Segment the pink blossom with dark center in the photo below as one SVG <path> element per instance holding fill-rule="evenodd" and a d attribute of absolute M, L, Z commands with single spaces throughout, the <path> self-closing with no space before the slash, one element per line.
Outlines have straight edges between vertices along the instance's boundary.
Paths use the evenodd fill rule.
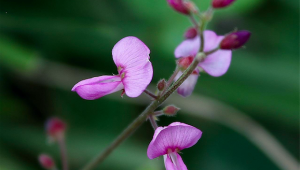
<path fill-rule="evenodd" d="M 221 76 L 226 73 L 230 65 L 231 61 L 232 52 L 229 50 L 220 50 L 208 55 L 205 59 L 198 64 L 198 68 L 195 69 L 193 74 L 190 75 L 177 90 L 178 94 L 184 97 L 191 95 L 197 82 L 199 75 L 199 71 L 203 70 L 207 73 L 212 76 L 217 77 Z M 187 58 L 186 61 L 190 61 L 190 57 L 195 57 L 199 51 L 201 42 L 200 41 L 200 37 L 196 36 L 195 38 L 191 39 L 184 40 L 175 50 L 175 57 L 180 59 Z M 216 48 L 220 43 L 225 36 L 218 36 L 215 32 L 207 30 L 208 31 L 204 31 L 204 37 L 205 41 L 204 48 L 204 52 L 207 52 Z M 174 80 L 177 81 L 182 74 L 182 71 L 180 71 Z"/>
<path fill-rule="evenodd" d="M 166 127 L 158 127 L 155 131 L 153 138 L 148 147 L 147 151 L 147 155 L 151 160 L 160 156 L 164 156 L 164 161 L 166 170 L 187 170 L 187 168 L 178 152 L 186 148 L 189 148 L 196 144 L 201 137 L 203 133 L 198 129 L 192 126 L 183 123 L 177 122 L 175 122 Z"/>
<path fill-rule="evenodd" d="M 142 41 L 135 37 L 126 37 L 122 39 L 113 47 L 112 54 L 115 65 L 116 63 L 117 69 L 119 74 L 110 76 L 101 76 L 83 80 L 76 84 L 71 90 L 77 92 L 80 97 L 87 100 L 92 100 L 97 99 L 103 96 L 122 90 L 130 97 L 137 97 L 144 91 L 151 81 L 153 74 L 153 70 L 151 62 L 149 61 L 150 57 L 150 50 Z"/>

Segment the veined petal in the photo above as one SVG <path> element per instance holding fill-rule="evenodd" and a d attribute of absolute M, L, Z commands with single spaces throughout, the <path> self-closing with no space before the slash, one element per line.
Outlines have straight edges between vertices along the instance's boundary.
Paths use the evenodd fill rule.
<path fill-rule="evenodd" d="M 153 69 L 152 65 L 150 61 L 146 61 L 148 62 L 144 65 L 140 65 L 139 67 L 133 67 L 129 69 L 125 69 L 124 72 L 125 76 L 122 80 L 122 82 L 123 82 L 126 95 L 130 97 L 138 97 L 147 87 L 151 81 L 153 76 Z"/>
<path fill-rule="evenodd" d="M 191 74 L 179 87 L 177 90 L 178 94 L 179 94 L 184 97 L 187 97 L 191 95 L 197 82 L 199 75 L 195 74 Z M 175 78 L 174 80 L 177 81 L 182 74 L 182 72 L 179 72 Z"/>
<path fill-rule="evenodd" d="M 197 143 L 197 141 L 201 138 L 202 132 L 198 129 L 192 126 L 189 126 L 177 124 L 179 125 L 169 126 L 163 129 L 159 129 L 155 130 L 160 132 L 159 133 L 155 133 L 157 138 L 153 138 L 148 147 L 147 152 L 147 156 L 151 159 L 167 154 L 169 149 L 170 149 L 174 151 L 177 149 L 182 150 L 190 147 Z"/>
<path fill-rule="evenodd" d="M 72 91 L 76 91 L 81 98 L 88 100 L 93 100 L 99 98 L 103 96 L 120 90 L 124 88 L 122 81 L 121 83 L 121 78 L 118 76 L 99 76 L 101 77 L 96 77 L 89 79 L 88 79 L 81 81 L 75 85 L 72 89 Z"/>
<path fill-rule="evenodd" d="M 198 36 L 194 37 L 196 38 L 184 40 L 181 44 L 179 44 L 175 50 L 175 57 L 178 58 L 182 57 L 195 56 L 198 52 L 200 48 L 200 37 Z"/>
<path fill-rule="evenodd" d="M 166 170 L 188 170 L 181 157 L 178 153 L 175 152 L 173 153 L 166 155 L 164 155 L 164 159 Z M 170 155 L 172 154 L 172 156 Z"/>
<path fill-rule="evenodd" d="M 148 62 L 149 62 L 150 56 L 149 57 L 150 51 L 149 49 L 142 41 L 135 37 L 130 36 L 122 39 L 117 43 L 115 45 L 113 48 L 112 53 L 113 59 L 117 67 L 122 67 L 123 69 L 127 69 L 132 67 L 136 67 L 143 66 Z"/>
<path fill-rule="evenodd" d="M 219 50 L 217 51 L 207 56 L 207 57 L 204 61 L 199 63 L 199 66 L 210 75 L 216 77 L 222 76 L 222 75 L 226 73 L 231 63 L 232 51 L 228 50 Z"/>

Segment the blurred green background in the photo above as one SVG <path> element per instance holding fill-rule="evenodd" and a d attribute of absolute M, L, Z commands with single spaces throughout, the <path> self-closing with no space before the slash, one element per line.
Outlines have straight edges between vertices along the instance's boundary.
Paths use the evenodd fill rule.
<path fill-rule="evenodd" d="M 175 66 L 173 52 L 175 48 L 183 39 L 183 33 L 191 24 L 186 17 L 175 12 L 167 5 L 166 0 L 71 0 L 54 0 L 50 1 L 28 0 L 0 0 L 0 170 L 36 170 L 41 169 L 36 156 L 43 152 L 51 154 L 59 165 L 59 153 L 56 145 L 47 145 L 44 124 L 47 118 L 57 116 L 65 120 L 68 124 L 67 142 L 71 169 L 79 169 L 96 154 L 102 150 L 142 111 L 150 101 L 144 94 L 140 99 L 120 98 L 118 93 L 93 101 L 82 100 L 77 94 L 70 91 L 73 85 L 82 79 L 117 72 L 111 56 L 111 50 L 115 43 L 125 36 L 137 36 L 151 49 L 151 59 L 154 69 L 153 86 L 159 79 L 169 77 Z M 217 11 L 212 22 L 207 27 L 222 35 L 236 28 L 250 30 L 252 36 L 245 49 L 234 51 L 232 63 L 227 74 L 219 78 L 215 78 L 202 74 L 195 90 L 195 96 L 184 100 L 186 103 L 193 102 L 200 108 L 208 107 L 198 97 L 209 103 L 217 109 L 219 114 L 232 121 L 217 103 L 234 108 L 242 115 L 248 115 L 263 127 L 299 162 L 299 0 L 237 0 L 231 7 Z M 231 127 L 216 117 L 212 117 L 204 110 L 192 109 L 193 105 L 188 110 L 182 109 L 176 117 L 162 117 L 158 123 L 164 127 L 174 121 L 181 121 L 199 128 L 203 131 L 203 136 L 195 146 L 183 151 L 182 157 L 189 169 L 218 170 L 275 170 L 282 169 L 254 144 L 244 134 Z M 147 121 L 97 169 L 110 170 L 164 170 L 163 159 L 148 160 L 146 150 L 153 134 L 152 128 Z M 194 2 L 203 10 L 208 8 L 211 0 L 195 0 Z M 177 100 L 176 106 L 183 108 L 184 103 Z M 175 98 L 179 98 L 177 94 L 173 94 Z M 242 129 L 244 124 L 240 123 Z"/>

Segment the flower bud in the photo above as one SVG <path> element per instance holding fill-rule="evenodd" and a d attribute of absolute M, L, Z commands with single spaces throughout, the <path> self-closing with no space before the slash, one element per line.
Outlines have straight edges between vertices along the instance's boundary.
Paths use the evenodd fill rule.
<path fill-rule="evenodd" d="M 228 6 L 234 2 L 236 0 L 213 0 L 212 4 L 213 8 L 223 8 Z"/>
<path fill-rule="evenodd" d="M 43 168 L 47 169 L 51 170 L 49 169 L 54 169 L 55 167 L 55 163 L 51 157 L 45 154 L 41 154 L 38 158 L 39 162 Z"/>
<path fill-rule="evenodd" d="M 66 126 L 65 121 L 64 123 L 61 119 L 54 117 L 56 118 L 53 118 L 49 119 L 46 123 L 46 128 L 47 134 L 51 139 L 55 141 L 64 136 L 64 131 L 65 133 Z"/>
<path fill-rule="evenodd" d="M 167 0 L 168 4 L 175 10 L 178 12 L 179 12 L 186 15 L 190 14 L 189 9 L 186 7 L 184 2 L 183 1 L 185 0 Z"/>
<path fill-rule="evenodd" d="M 220 46 L 221 49 L 231 50 L 232 49 L 237 49 L 241 47 L 247 42 L 251 35 L 252 34 L 248 31 L 244 31 L 239 31 L 228 34 L 230 35 L 225 36 L 225 38 L 221 41 Z"/>
<path fill-rule="evenodd" d="M 199 12 L 198 8 L 197 7 L 193 2 L 189 1 L 185 2 L 183 2 L 184 5 L 188 10 L 189 11 L 195 14 L 198 14 Z"/>
<path fill-rule="evenodd" d="M 190 28 L 186 31 L 184 35 L 185 39 L 192 39 L 196 37 L 198 33 L 196 28 L 192 27 Z"/>
<path fill-rule="evenodd" d="M 169 105 L 171 106 L 167 106 L 163 109 L 163 113 L 166 115 L 171 116 L 177 115 L 175 114 L 181 109 L 173 105 Z"/>
<path fill-rule="evenodd" d="M 180 69 L 184 70 L 188 68 L 191 63 L 193 62 L 194 58 L 193 56 L 188 56 L 190 57 L 183 57 L 177 60 L 179 61 L 177 61 L 179 68 L 180 66 Z"/>
<path fill-rule="evenodd" d="M 159 91 L 163 91 L 166 86 L 166 82 L 165 79 L 163 79 L 159 81 L 157 85 L 157 87 Z"/>

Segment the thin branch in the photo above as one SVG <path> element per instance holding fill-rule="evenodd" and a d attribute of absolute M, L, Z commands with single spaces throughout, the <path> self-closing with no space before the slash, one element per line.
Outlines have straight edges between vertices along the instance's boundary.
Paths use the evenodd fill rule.
<path fill-rule="evenodd" d="M 214 49 L 207 52 L 205 52 L 206 57 L 207 56 L 219 50 L 220 49 L 219 46 L 218 47 Z"/>
<path fill-rule="evenodd" d="M 169 79 L 168 80 L 166 86 L 162 92 L 161 94 L 164 94 L 166 90 L 167 90 L 174 80 L 177 75 L 179 71 L 179 69 L 177 66 L 175 70 Z"/>
<path fill-rule="evenodd" d="M 145 88 L 144 93 L 156 100 L 159 98 L 150 91 L 146 89 Z"/>
<path fill-rule="evenodd" d="M 58 142 L 60 150 L 62 165 L 62 169 L 64 170 L 68 170 L 68 167 L 67 154 L 65 142 L 65 138 L 63 137 L 62 137 L 58 139 Z"/>
<path fill-rule="evenodd" d="M 155 116 L 153 115 L 149 115 L 149 120 L 154 130 L 156 130 L 158 127 L 157 123 L 155 119 Z"/>

